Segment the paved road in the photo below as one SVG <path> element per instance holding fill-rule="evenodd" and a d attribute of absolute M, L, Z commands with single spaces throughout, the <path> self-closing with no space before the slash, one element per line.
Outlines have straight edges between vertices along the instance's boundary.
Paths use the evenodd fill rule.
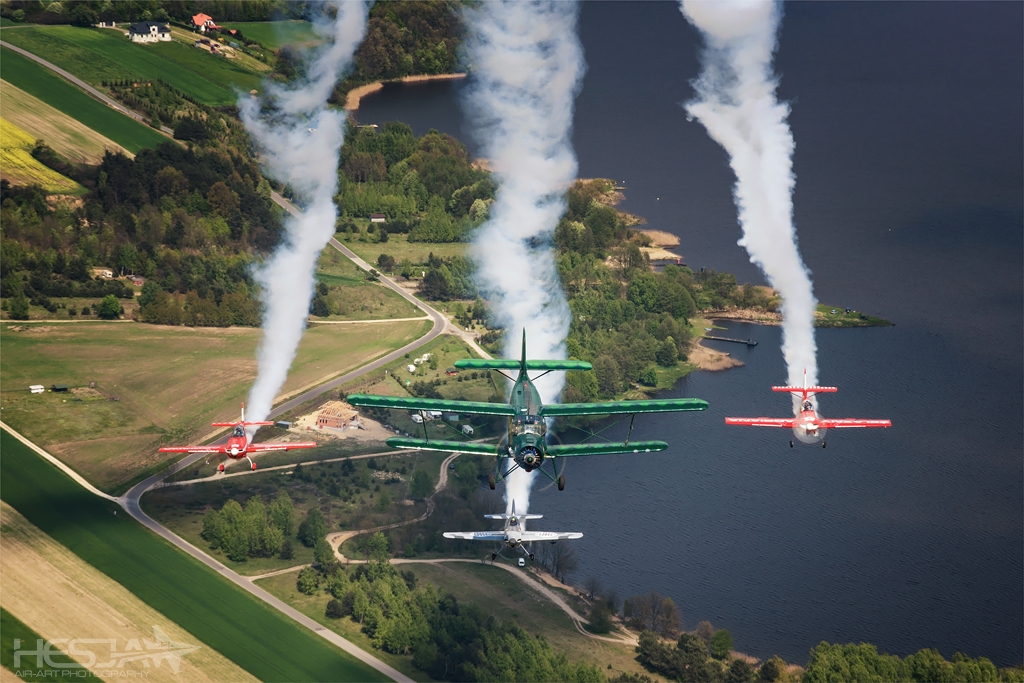
<path fill-rule="evenodd" d="M 24 49 L 11 44 L 5 41 L 0 40 L 0 45 L 32 60 L 51 70 L 80 88 L 94 98 L 123 114 L 128 116 L 148 126 L 146 118 L 141 114 L 126 107 L 65 70 L 42 58 Z M 173 135 L 173 130 L 162 125 L 160 131 L 168 135 Z"/>

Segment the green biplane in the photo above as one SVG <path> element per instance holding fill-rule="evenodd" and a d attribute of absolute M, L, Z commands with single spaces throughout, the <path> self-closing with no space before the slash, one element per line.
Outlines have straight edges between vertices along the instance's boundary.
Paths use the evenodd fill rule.
<path fill-rule="evenodd" d="M 497 446 L 468 442 L 428 439 L 424 420 L 424 439 L 393 437 L 385 442 L 393 448 L 491 455 L 496 457 L 495 472 L 489 476 L 490 489 L 518 467 L 527 472 L 538 470 L 557 483 L 559 491 L 564 489 L 565 479 L 557 470 L 555 458 L 665 451 L 668 445 L 662 441 L 629 441 L 635 415 L 641 413 L 700 411 L 707 409 L 708 403 L 702 399 L 690 398 L 582 403 L 543 404 L 534 385 L 535 380 L 552 371 L 585 371 L 593 369 L 590 363 L 576 360 L 526 360 L 526 336 L 524 330 L 521 360 L 491 359 L 467 359 L 456 361 L 455 368 L 478 370 L 518 370 L 508 404 L 421 398 L 407 398 L 361 394 L 348 395 L 346 399 L 350 405 L 426 412 L 435 411 L 469 414 L 504 416 L 508 419 L 507 439 Z M 574 416 L 632 414 L 629 430 L 623 443 L 587 443 L 568 445 L 555 445 L 546 443 L 547 418 Z M 501 465 L 505 459 L 513 460 L 503 472 Z M 538 371 L 543 373 L 531 379 L 529 371 Z M 552 473 L 543 467 L 549 460 Z"/>

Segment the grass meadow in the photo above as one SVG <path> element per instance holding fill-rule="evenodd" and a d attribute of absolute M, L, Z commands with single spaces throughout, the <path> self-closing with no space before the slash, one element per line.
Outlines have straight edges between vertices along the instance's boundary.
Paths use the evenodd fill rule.
<path fill-rule="evenodd" d="M 260 76 L 225 59 L 174 41 L 141 45 L 129 42 L 120 31 L 64 26 L 33 27 L 5 32 L 5 40 L 42 57 L 95 86 L 105 80 L 126 79 L 160 79 L 201 102 L 214 106 L 235 104 L 236 96 L 232 87 L 236 86 L 246 91 L 261 86 Z"/>
<path fill-rule="evenodd" d="M 286 44 L 297 46 L 307 46 L 319 42 L 318 36 L 314 33 L 312 25 L 309 21 L 290 21 L 260 22 L 229 22 L 223 25 L 227 28 L 240 30 L 247 39 L 258 42 L 268 48 L 275 50 Z"/>
<path fill-rule="evenodd" d="M 419 317 L 426 314 L 391 289 L 367 280 L 364 271 L 359 268 L 350 260 L 334 248 L 323 249 L 317 268 L 316 279 L 329 286 L 340 288 L 330 291 L 327 298 L 331 309 L 340 312 L 320 319 L 325 320 L 364 320 Z"/>
<path fill-rule="evenodd" d="M 235 419 L 256 374 L 255 352 L 263 331 L 256 328 L 191 328 L 128 323 L 4 324 L 0 329 L 4 353 L 0 371 L 0 402 L 5 422 L 57 455 L 100 488 L 115 494 L 179 457 L 157 453 L 158 446 L 189 443 L 211 432 L 209 422 Z M 398 348 L 423 334 L 429 326 L 428 320 L 396 323 L 312 326 L 304 335 L 283 390 L 286 394 L 309 388 Z M 30 394 L 28 385 L 63 383 L 73 386 L 72 393 Z"/>
<path fill-rule="evenodd" d="M 87 492 L 4 430 L 0 437 L 4 457 L 0 461 L 0 497 L 27 518 L 33 524 L 136 595 L 140 599 L 262 681 L 367 681 L 388 680 L 380 674 L 255 598 L 156 535 L 122 512 L 114 515 L 119 506 Z"/>
<path fill-rule="evenodd" d="M 66 194 L 79 195 L 85 193 L 87 188 L 46 166 L 33 157 L 30 152 L 35 145 L 35 138 L 5 118 L 0 118 L 0 175 L 15 185 L 39 185 L 45 191 L 51 194 Z"/>
<path fill-rule="evenodd" d="M 78 88 L 37 63 L 9 49 L 0 48 L 0 59 L 3 63 L 2 73 L 5 84 L 10 83 L 59 111 L 70 116 L 82 124 L 120 145 L 134 154 L 144 148 L 154 148 L 169 138 L 94 99 Z M 4 39 L 8 40 L 10 32 L 4 32 Z"/>
<path fill-rule="evenodd" d="M 386 243 L 364 242 L 357 238 L 350 239 L 350 233 L 339 233 L 334 236 L 365 261 L 375 267 L 380 254 L 387 254 L 395 258 L 397 263 L 407 259 L 414 264 L 425 264 L 430 253 L 441 258 L 449 258 L 453 256 L 465 256 L 469 245 L 465 242 L 447 243 L 434 243 L 408 242 L 406 235 L 398 233 L 389 235 L 389 239 Z M 416 278 L 420 277 L 418 272 Z"/>

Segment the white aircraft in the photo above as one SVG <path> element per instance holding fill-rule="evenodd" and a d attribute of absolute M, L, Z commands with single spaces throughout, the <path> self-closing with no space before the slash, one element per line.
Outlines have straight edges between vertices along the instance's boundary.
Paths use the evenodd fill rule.
<path fill-rule="evenodd" d="M 515 501 L 513 500 L 510 513 L 485 515 L 489 519 L 500 519 L 505 521 L 504 528 L 499 531 L 469 532 L 447 532 L 442 535 L 446 538 L 453 539 L 488 541 L 498 541 L 503 543 L 505 547 L 525 553 L 530 559 L 534 560 L 534 553 L 525 549 L 524 544 L 539 541 L 547 541 L 553 543 L 560 540 L 582 539 L 583 533 L 576 532 L 526 531 L 525 520 L 540 519 L 544 515 L 534 514 L 517 515 L 515 511 Z M 491 555 L 492 560 L 496 559 L 498 552 Z"/>

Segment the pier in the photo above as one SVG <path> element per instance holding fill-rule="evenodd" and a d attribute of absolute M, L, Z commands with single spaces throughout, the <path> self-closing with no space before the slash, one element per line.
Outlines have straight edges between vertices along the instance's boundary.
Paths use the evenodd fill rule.
<path fill-rule="evenodd" d="M 704 335 L 701 339 L 707 339 L 712 340 L 729 342 L 745 344 L 748 346 L 754 346 L 759 345 L 757 341 L 749 339 L 746 340 L 716 336 Z"/>

